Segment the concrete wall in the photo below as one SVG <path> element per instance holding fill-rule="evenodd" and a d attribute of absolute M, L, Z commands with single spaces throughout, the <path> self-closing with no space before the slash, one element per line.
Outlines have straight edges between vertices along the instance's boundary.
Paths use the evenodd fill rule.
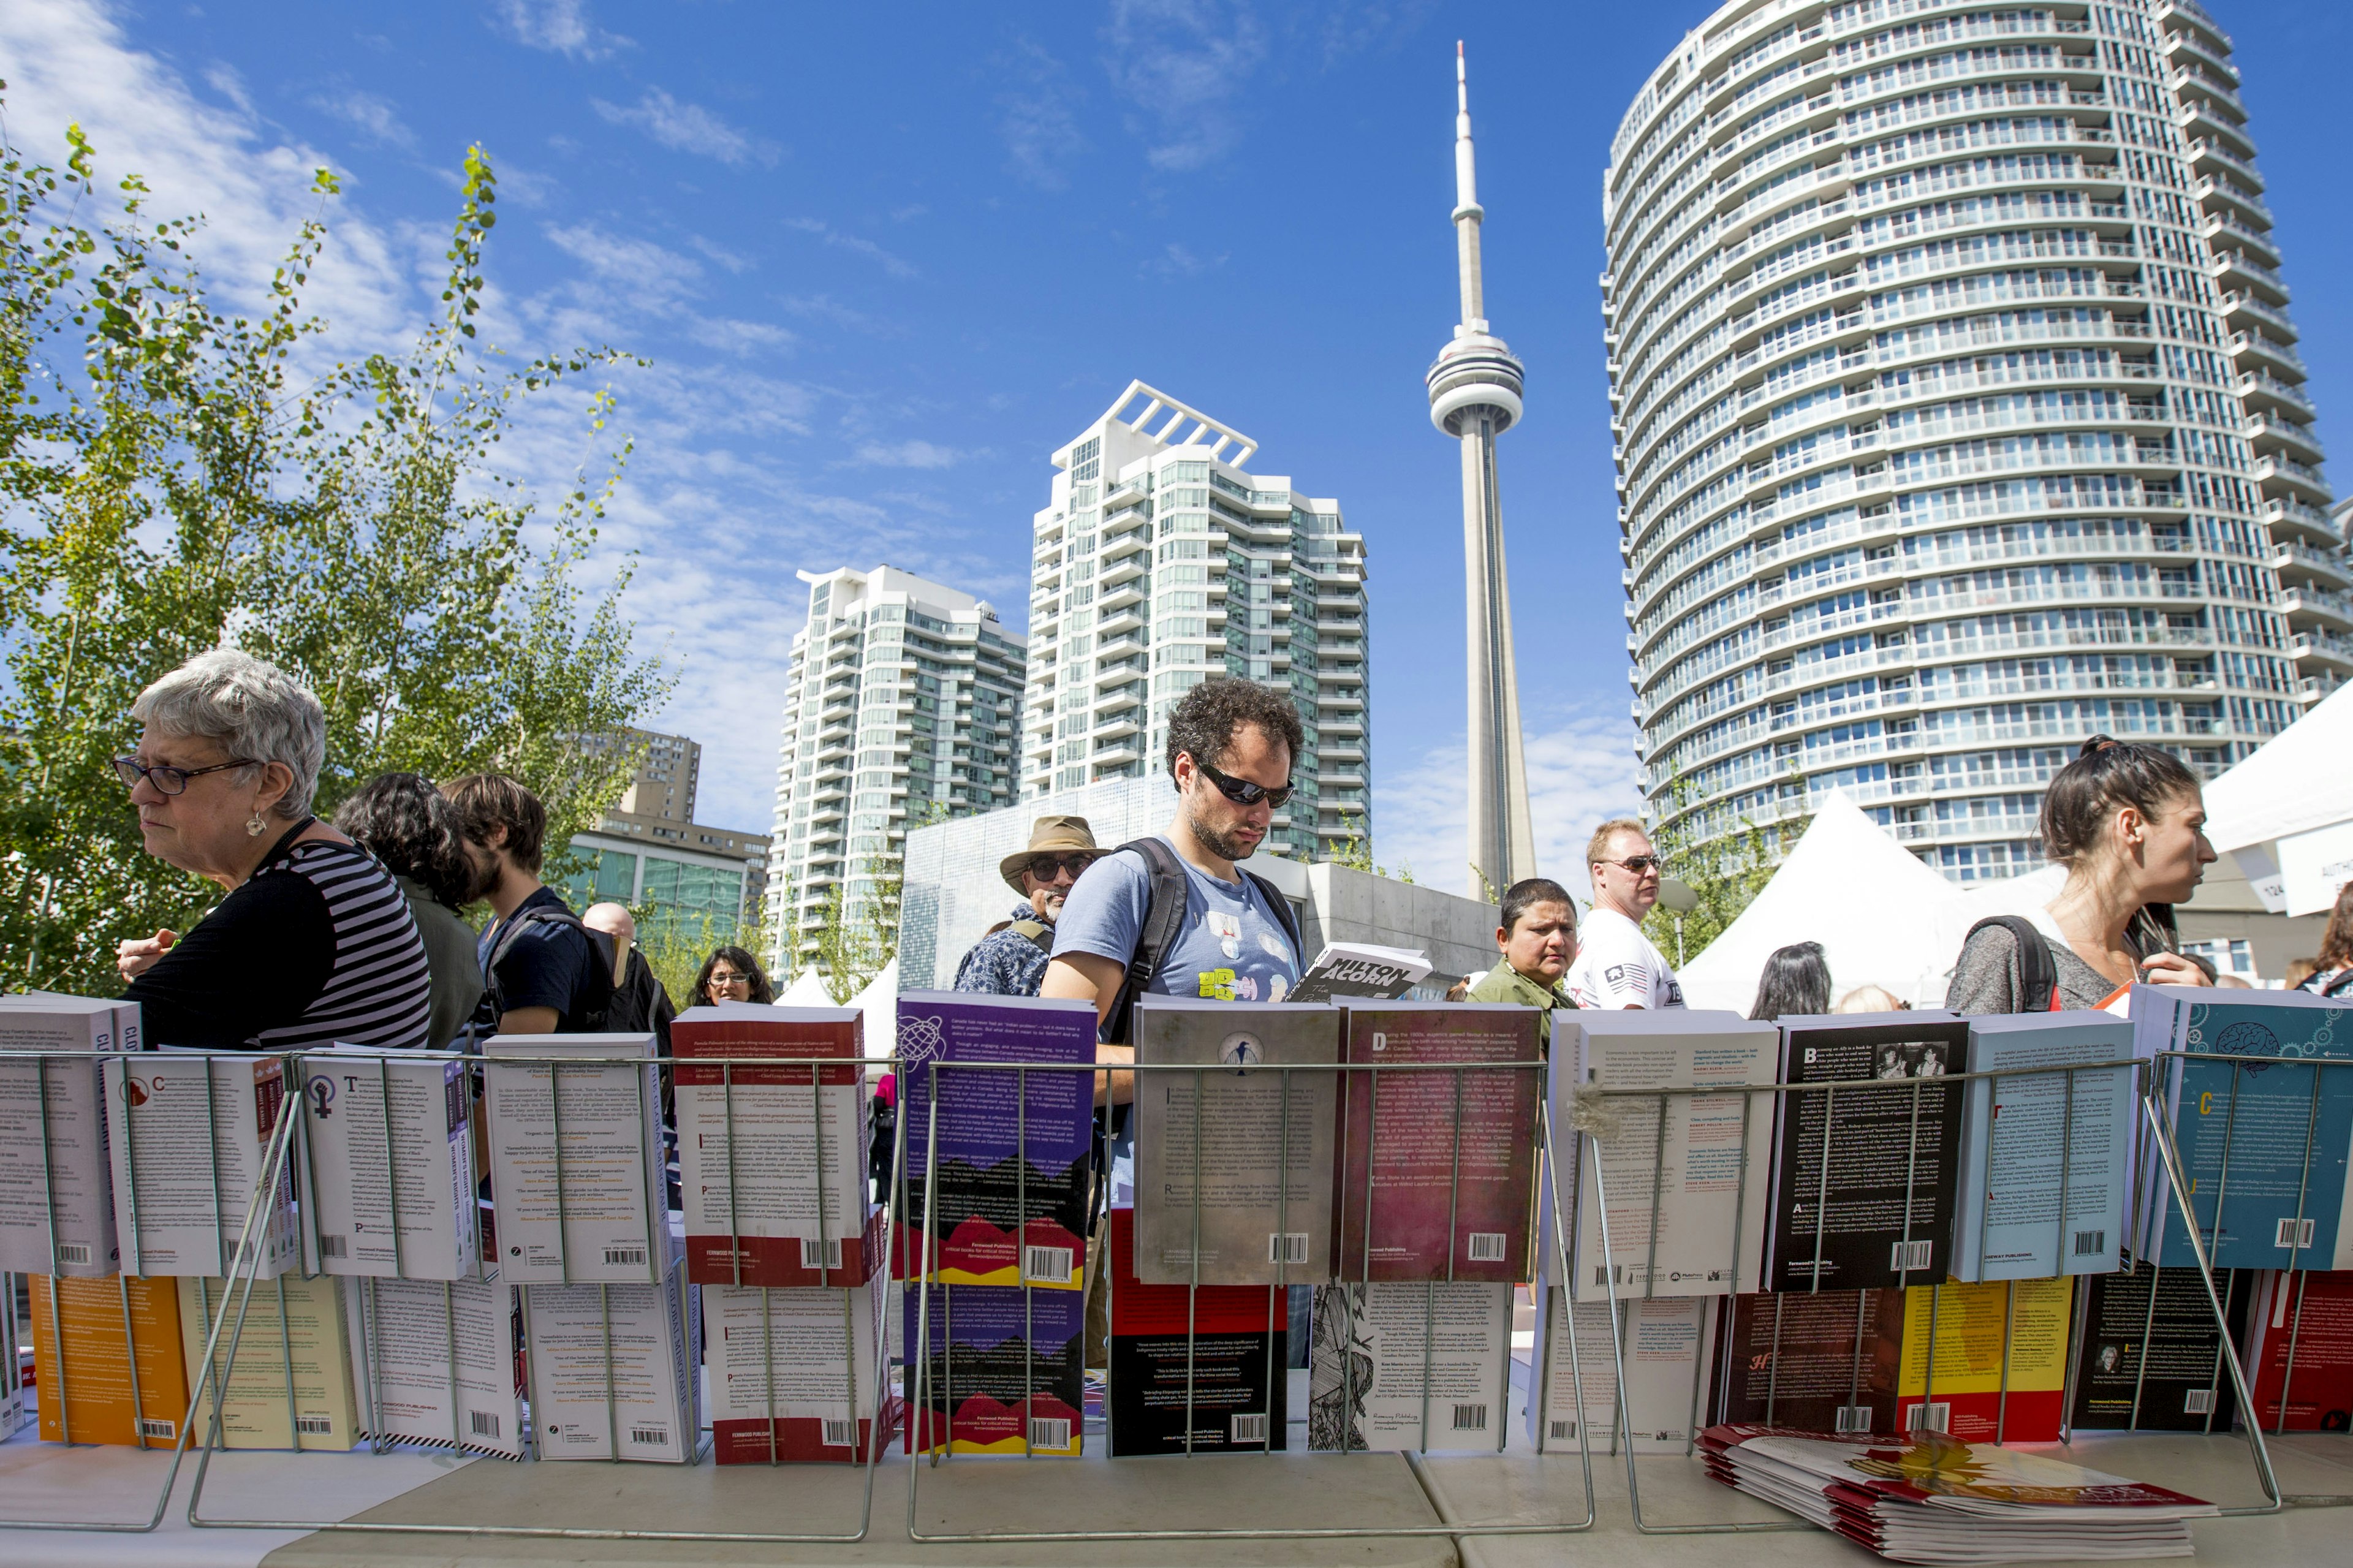
<path fill-rule="evenodd" d="M 1331 864 L 1298 868 L 1303 874 L 1308 909 L 1303 929 L 1311 959 L 1325 942 L 1357 941 L 1422 951 L 1432 961 L 1431 988 L 1441 996 L 1446 985 L 1468 973 L 1482 973 L 1498 961 L 1493 934 L 1500 916 L 1496 907 L 1433 888 L 1407 883 Z"/>

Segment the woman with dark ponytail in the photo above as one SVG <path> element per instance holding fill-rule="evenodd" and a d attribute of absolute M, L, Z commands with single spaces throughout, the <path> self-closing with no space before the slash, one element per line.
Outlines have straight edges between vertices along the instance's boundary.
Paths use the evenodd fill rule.
<path fill-rule="evenodd" d="M 2064 889 L 2046 906 L 2021 918 L 1982 921 L 1968 937 L 1946 1003 L 1956 1013 L 1988 1014 L 2097 1007 L 2118 989 L 2135 983 L 2195 985 L 2212 984 L 2204 971 L 2179 952 L 2171 907 L 2189 899 L 2217 854 L 2203 833 L 2205 816 L 2199 780 L 2179 759 L 2155 746 L 2094 736 L 2045 788 L 2040 826 L 2045 855 L 2069 868 Z"/>

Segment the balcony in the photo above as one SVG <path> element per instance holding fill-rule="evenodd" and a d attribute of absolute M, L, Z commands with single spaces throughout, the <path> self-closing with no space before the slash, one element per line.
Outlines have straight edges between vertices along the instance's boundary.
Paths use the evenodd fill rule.
<path fill-rule="evenodd" d="M 2293 342 L 2301 335 L 2286 311 L 2253 295 L 2238 291 L 2226 291 L 2221 297 L 2224 315 L 2233 329 L 2242 331 L 2259 323 L 2280 341 Z"/>
<path fill-rule="evenodd" d="M 2353 638 L 2327 632 L 2315 631 L 2300 631 L 2290 634 L 2289 651 L 2298 665 L 2300 673 L 2309 674 L 2318 669 L 2333 675 L 2340 681 L 2353 675 Z"/>
<path fill-rule="evenodd" d="M 2316 468 L 2275 453 L 2258 455 L 2253 476 L 2271 496 L 2285 492 L 2285 499 L 2301 500 L 2324 509 L 2336 500 L 2330 485 Z"/>
<path fill-rule="evenodd" d="M 2300 386 L 2292 385 L 2261 371 L 2241 374 L 2236 389 L 2238 395 L 2250 412 L 2262 408 L 2284 409 L 2293 416 L 2308 420 L 2316 416 L 2315 405 Z"/>
<path fill-rule="evenodd" d="M 2193 185 L 2193 193 L 2211 215 L 2229 211 L 2259 226 L 2266 233 L 2275 225 L 2274 215 L 2260 196 L 2232 180 L 2217 176 L 2200 179 Z"/>
<path fill-rule="evenodd" d="M 2307 426 L 2300 422 L 2283 418 L 2270 412 L 2252 413 L 2242 429 L 2243 436 L 2252 443 L 2276 442 L 2289 452 L 2316 464 L 2325 459 L 2325 449 Z"/>
<path fill-rule="evenodd" d="M 2230 214 L 2209 214 L 2200 226 L 2201 234 L 2216 251 L 2237 250 L 2250 253 L 2253 259 L 2268 268 L 2276 268 L 2280 264 L 2280 254 L 2267 229 L 2261 232 Z"/>
<path fill-rule="evenodd" d="M 2176 117 L 2188 139 L 2221 142 L 2244 158 L 2253 158 L 2257 149 L 2243 127 L 2243 116 L 2234 120 L 2228 108 L 2219 107 L 2201 96 L 2193 96 L 2179 103 Z"/>
<path fill-rule="evenodd" d="M 2243 372 L 2253 371 L 2259 374 L 2274 369 L 2290 372 L 2301 378 L 2309 374 L 2307 367 L 2293 347 L 2259 332 L 2241 331 L 2232 334 L 2228 344 L 2235 367 Z"/>
<path fill-rule="evenodd" d="M 2341 635 L 2353 634 L 2353 596 L 2316 588 L 2299 587 L 2284 591 L 2278 607 L 2294 631 L 2327 631 Z"/>
<path fill-rule="evenodd" d="M 2307 585 L 2341 594 L 2353 587 L 2353 563 L 2343 552 L 2320 550 L 2290 541 L 2277 544 L 2270 563 L 2282 577 L 2283 586 Z"/>

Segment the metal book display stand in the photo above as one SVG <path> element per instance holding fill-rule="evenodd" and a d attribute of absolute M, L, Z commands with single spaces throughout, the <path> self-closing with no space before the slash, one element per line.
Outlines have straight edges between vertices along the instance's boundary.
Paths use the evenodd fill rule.
<path fill-rule="evenodd" d="M 2229 1330 L 2225 1298 L 2215 1279 L 2208 1235 L 2165 1110 L 2162 1091 L 2172 1077 L 2190 1063 L 2227 1064 L 2234 1069 L 2211 1214 L 2218 1217 L 2230 1178 L 2232 1137 L 2237 1127 L 2238 1085 L 2244 1070 L 2275 1065 L 2314 1067 L 2313 1107 L 2308 1117 L 2304 1157 L 2304 1188 L 2308 1194 L 2323 1072 L 2332 1066 L 2353 1069 L 2353 1064 L 2287 1057 L 2235 1057 L 2182 1051 L 2160 1051 L 2152 1058 L 2051 1068 L 2021 1068 L 1979 1073 L 1950 1074 L 1936 1081 L 1956 1088 L 1979 1078 L 1996 1080 L 2064 1074 L 2071 1110 L 2076 1077 L 2083 1073 L 2131 1068 L 2137 1073 L 2136 1097 L 2140 1112 L 2126 1178 L 2134 1183 L 2135 1222 L 2148 1188 L 2138 1177 L 2153 1159 L 2179 1211 L 2188 1218 L 2184 1226 L 2218 1337 L 2214 1387 L 2228 1375 L 2263 1495 L 2263 1504 L 2221 1510 L 2226 1514 L 2267 1513 L 2293 1503 L 2311 1507 L 2353 1504 L 2353 1496 L 2284 1497 L 2274 1471 L 2249 1380 Z M 300 1141 L 306 1175 L 311 1153 L 299 1110 L 305 1076 L 311 1065 L 304 1053 L 290 1053 L 282 1058 L 289 1086 L 284 1110 L 263 1148 L 263 1161 L 233 1248 L 222 1248 L 230 1262 L 217 1315 L 208 1294 L 202 1358 L 190 1369 L 190 1405 L 176 1430 L 168 1468 L 152 1509 L 144 1520 L 0 1519 L 0 1530 L 60 1530 L 137 1534 L 156 1530 L 164 1520 L 183 1462 L 194 1442 L 196 1419 L 208 1388 L 225 1389 L 235 1366 L 255 1286 L 263 1273 L 269 1195 L 280 1189 Z M 464 1522 L 392 1523 L 344 1520 L 259 1519 L 205 1516 L 201 1500 L 213 1453 L 225 1447 L 224 1415 L 227 1400 L 216 1396 L 206 1422 L 186 1513 L 190 1523 L 203 1528 L 480 1535 L 593 1540 L 723 1541 L 765 1544 L 848 1543 L 864 1540 L 871 1528 L 874 1480 L 884 1446 L 892 1439 L 881 1415 L 890 1407 L 890 1333 L 878 1333 L 871 1369 L 860 1370 L 847 1310 L 851 1305 L 846 1291 L 844 1385 L 850 1393 L 854 1432 L 858 1404 L 855 1396 L 862 1377 L 875 1390 L 878 1418 L 871 1423 L 870 1439 L 861 1461 L 864 1471 L 861 1512 L 853 1528 L 847 1522 L 833 1531 L 714 1531 L 476 1524 Z M 1559 1535 L 1591 1530 L 1596 1521 L 1591 1458 L 1597 1442 L 1586 1417 L 1573 1312 L 1570 1332 L 1544 1335 L 1547 1363 L 1559 1342 L 1566 1342 L 1575 1392 L 1584 1502 L 1579 1518 L 1538 1525 L 1459 1520 L 1416 1452 L 1401 1456 L 1441 1522 L 1422 1527 L 1222 1529 L 1172 1529 L 1145 1531 L 923 1531 L 917 1510 L 923 1472 L 950 1458 L 944 1439 L 926 1455 L 912 1455 L 909 1467 L 906 1524 L 911 1540 L 944 1543 L 1107 1542 L 1115 1541 L 1313 1540 L 1440 1535 L 1455 1539 L 1508 1535 Z M 57 1267 L 61 1261 L 51 1157 L 48 1083 L 45 1075 L 52 1064 L 121 1061 L 120 1054 L 65 1051 L 14 1054 L 0 1060 L 0 1074 L 11 1068 L 31 1068 L 32 1097 L 37 1104 L 42 1145 L 42 1196 L 47 1211 L 48 1249 L 52 1267 L 47 1279 L 51 1342 L 46 1349 L 56 1368 L 61 1439 L 72 1441 L 70 1427 L 63 1425 L 68 1415 L 62 1315 L 57 1295 Z M 1814 1527 L 1797 1521 L 1664 1522 L 1645 1517 L 1634 1453 L 1625 1352 L 1628 1315 L 1622 1300 L 1614 1290 L 1609 1297 L 1616 1413 L 1608 1439 L 1610 1449 L 1625 1439 L 1627 1484 L 1636 1526 L 1644 1534 L 1745 1533 Z M 929 1062 L 931 1121 L 922 1134 L 933 1154 L 927 1176 L 926 1200 L 936 1197 L 939 1090 L 955 1075 L 1015 1074 L 1016 1102 L 1025 1108 L 1017 1119 L 1017 1158 L 1027 1156 L 1028 1126 L 1025 1119 L 1029 1073 L 1059 1071 L 1097 1073 L 1103 1070 L 1092 1064 Z M 1556 1289 L 1567 1289 L 1568 1270 L 1577 1267 L 1577 1229 L 1574 1222 L 1580 1194 L 1564 1192 L 1562 1162 L 1556 1156 L 1553 1128 L 1539 1097 L 1537 1152 L 1541 1154 L 1539 1181 L 1549 1184 L 1551 1254 L 1554 1261 Z M 403 1053 L 400 1061 L 466 1060 L 477 1068 L 545 1068 L 549 1071 L 551 1116 L 554 1118 L 558 1240 L 563 1237 L 562 1136 L 554 1078 L 567 1069 L 629 1065 L 646 1069 L 638 1075 L 641 1110 L 646 1079 L 659 1064 L 641 1057 L 459 1058 L 448 1053 Z M 1380 1074 L 1454 1073 L 1458 1105 L 1461 1097 L 1462 1073 L 1546 1070 L 1544 1063 L 1498 1062 L 1373 1066 L 1359 1063 L 1271 1066 L 1254 1070 L 1280 1074 L 1283 1116 L 1279 1125 L 1288 1128 L 1293 1073 L 1324 1072 L 1343 1075 L 1339 1081 L 1347 1084 L 1346 1073 L 1370 1072 L 1377 1087 Z M 1764 1104 L 1778 1105 L 1779 1095 L 1821 1093 L 1828 1111 L 1830 1096 L 1890 1087 L 1875 1080 L 1701 1089 L 1585 1089 L 1605 1099 L 1647 1100 L 1660 1104 L 1663 1137 L 1664 1108 L 1669 1098 L 1694 1095 L 1765 1097 Z M 820 1101 L 821 1071 L 856 1062 L 860 1066 L 898 1064 L 896 1057 L 876 1058 L 738 1058 L 714 1059 L 721 1069 L 723 1105 L 730 1137 L 730 1215 L 743 1212 L 733 1202 L 734 1070 L 739 1068 L 807 1069 L 814 1101 Z M 919 1300 L 907 1351 L 905 1418 L 914 1422 L 928 1405 L 932 1333 L 929 1290 Z M 1201 1187 L 1198 1180 L 1203 1141 L 1199 1134 L 1203 1095 L 1198 1090 L 1206 1073 L 1218 1069 L 1195 1065 L 1123 1065 L 1118 1070 L 1140 1075 L 1175 1072 L 1194 1074 L 1194 1284 L 1188 1288 L 1188 1302 L 1198 1289 Z M 1611 1237 L 1599 1139 L 1586 1136 L 1582 1142 L 1592 1146 L 1590 1202 L 1598 1206 L 1599 1243 L 1609 1278 L 1617 1278 L 1618 1238 Z M 355 1392 L 362 1397 L 371 1449 L 380 1453 L 391 1446 L 383 1435 L 375 1406 L 383 1368 L 374 1355 L 364 1355 L 354 1364 Z M 128 1357 L 132 1316 L 127 1276 L 137 1273 L 136 1193 L 131 1194 L 132 1231 L 125 1243 L 132 1266 L 117 1281 L 121 1293 L 134 1428 L 140 1413 L 135 1358 Z M 906 1214 L 908 1140 L 913 1135 L 906 1118 L 900 1119 L 894 1161 L 893 1226 Z M 2084 1321 L 2081 1279 L 2066 1361 L 2063 1409 L 2072 1408 Z M 601 1288 L 607 1303 L 606 1374 L 608 1437 L 617 1435 L 618 1417 L 614 1390 L 609 1287 Z M 459 1426 L 456 1398 L 451 1397 L 452 1426 L 448 1437 L 429 1444 L 401 1441 L 401 1446 L 464 1454 L 477 1447 Z M 1424 1442 L 1428 1443 L 1432 1331 L 1429 1306 L 1424 1307 Z M 918 1279 L 933 1274 L 933 1203 L 926 1201 Z M 1662 1172 L 1658 1160 L 1652 1162 L 1652 1232 L 1647 1246 L 1654 1261 L 1659 1243 L 1656 1233 Z M 770 1406 L 770 1464 L 776 1463 L 774 1339 L 767 1345 L 769 1375 L 765 1385 Z M 1286 1289 L 1287 1258 L 1277 1255 L 1275 1281 L 1269 1285 L 1269 1327 L 1274 1322 L 1277 1293 Z M 374 1322 L 375 1280 L 362 1278 L 352 1281 L 361 1291 L 364 1321 Z M 1529 1371 L 1531 1399 L 1541 1399 L 1549 1384 L 1549 1365 L 1538 1365 Z M 1462 1161 L 1460 1116 L 1457 1120 L 1450 1187 L 1459 1193 Z M 1187 1430 L 1192 1428 L 1191 1309 L 1187 1306 Z M 2063 1121 L 2062 1181 L 2072 1167 L 2073 1115 Z M 448 1285 L 443 1289 L 445 1342 L 455 1346 L 456 1318 Z M 883 1290 L 894 1282 L 895 1247 L 888 1245 L 879 1265 Z M 821 1103 L 817 1104 L 816 1165 L 825 1171 Z M 1749 1118 L 1744 1117 L 1741 1167 L 1757 1156 L 1747 1136 Z M 287 1393 L 290 1433 L 299 1433 L 290 1375 Z M 1936 1373 L 1934 1332 L 1930 1337 L 1927 1394 L 1933 1395 Z M 378 1096 L 385 1121 L 385 1147 L 392 1148 L 388 1093 Z M 1696 1409 L 1706 1373 L 1704 1363 L 1694 1373 L 1694 1408 Z M 1110 1160 L 1105 1159 L 1093 1206 L 1102 1208 Z M 1735 1220 L 1733 1278 L 1737 1280 L 1741 1226 Z M 2291 1330 L 2287 1349 L 2287 1376 L 2293 1379 L 2296 1342 Z M 827 1242 L 822 1198 L 818 1205 L 820 1256 Z M 687 1446 L 688 1462 L 697 1462 L 702 1440 L 700 1433 Z M 1017 1205 L 1026 1206 L 1026 1174 L 1017 1177 Z M 1276 1373 L 1271 1332 L 1268 1350 L 1268 1385 Z M 251 1066 L 253 1053 L 223 1053 L 228 1059 Z M 1025 1426 L 1023 1458 L 1041 1457 L 1033 1454 L 1032 1435 Z M 741 1282 L 744 1248 L 733 1247 L 736 1278 Z M 213 1213 L 216 1223 L 224 1216 L 223 1205 L 216 1190 Z M 2281 1425 L 2284 1429 L 2287 1388 L 2280 1392 Z M 304 1224 L 315 1230 L 316 1215 L 303 1205 Z M 358 1058 L 338 1057 L 335 1066 L 347 1070 Z M 1273 1435 L 1269 1430 L 1259 1446 L 1261 1452 L 1271 1451 Z M 1537 1423 L 1537 1451 L 1544 1452 L 1544 1423 Z M 1913 1080 L 1915 1105 L 1926 1080 Z M 1030 1289 L 1027 1268 L 1019 1269 L 1026 1297 Z M 1281 1184 L 1282 1205 L 1289 1202 L 1287 1181 Z M 390 1183 L 396 1206 L 399 1186 L 397 1179 Z M 216 1058 L 206 1058 L 208 1080 Z M 142 1448 L 151 1445 L 143 1431 L 137 1439 Z M 1342 1358 L 1347 1375 L 1354 1375 L 1349 1358 Z M 1990 1139 L 1988 1152 L 1988 1184 L 1990 1183 Z M 648 1159 L 659 1159 L 659 1149 L 648 1151 Z M 2301 1279 L 2296 1282 L 2296 1301 L 2301 1306 Z M 2138 1234 L 2138 1223 L 2127 1226 L 2127 1234 Z M 2135 1269 L 2152 1266 L 2135 1258 Z M 2302 1275 L 2295 1262 L 2285 1272 Z M 1287 1226 L 1287 1205 L 1278 1222 Z M 228 1297 L 236 1297 L 234 1312 L 228 1310 Z M 2146 1378 L 2147 1358 L 2145 1352 L 2141 1375 Z M 1569 1176 L 1580 1163 L 1572 1157 Z M 2297 1218 L 2306 1212 L 2300 1195 Z M 2208 1426 L 2211 1426 L 2212 1402 L 2209 1404 Z M 1344 1215 L 1348 1194 L 1340 1194 Z M 653 1239 L 657 1247 L 666 1239 L 658 1234 Z M 1369 1184 L 1363 1201 L 1371 1202 Z M 2149 1313 L 2154 1323 L 2153 1289 Z M 1105 1250 L 1108 1250 L 1108 1229 L 1104 1228 Z"/>

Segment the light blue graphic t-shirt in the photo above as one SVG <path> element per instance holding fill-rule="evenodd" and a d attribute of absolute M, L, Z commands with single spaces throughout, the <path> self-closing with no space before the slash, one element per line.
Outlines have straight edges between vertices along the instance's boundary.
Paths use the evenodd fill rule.
<path fill-rule="evenodd" d="M 1212 878 L 1178 856 L 1187 879 L 1187 910 L 1176 939 L 1146 989 L 1155 994 L 1249 1002 L 1282 1000 L 1297 986 L 1303 962 L 1259 887 L 1246 879 L 1227 882 Z M 1078 952 L 1128 963 L 1140 939 L 1150 905 L 1150 872 L 1140 853 L 1130 851 L 1109 856 L 1088 868 L 1072 888 L 1056 926 L 1055 956 Z"/>

